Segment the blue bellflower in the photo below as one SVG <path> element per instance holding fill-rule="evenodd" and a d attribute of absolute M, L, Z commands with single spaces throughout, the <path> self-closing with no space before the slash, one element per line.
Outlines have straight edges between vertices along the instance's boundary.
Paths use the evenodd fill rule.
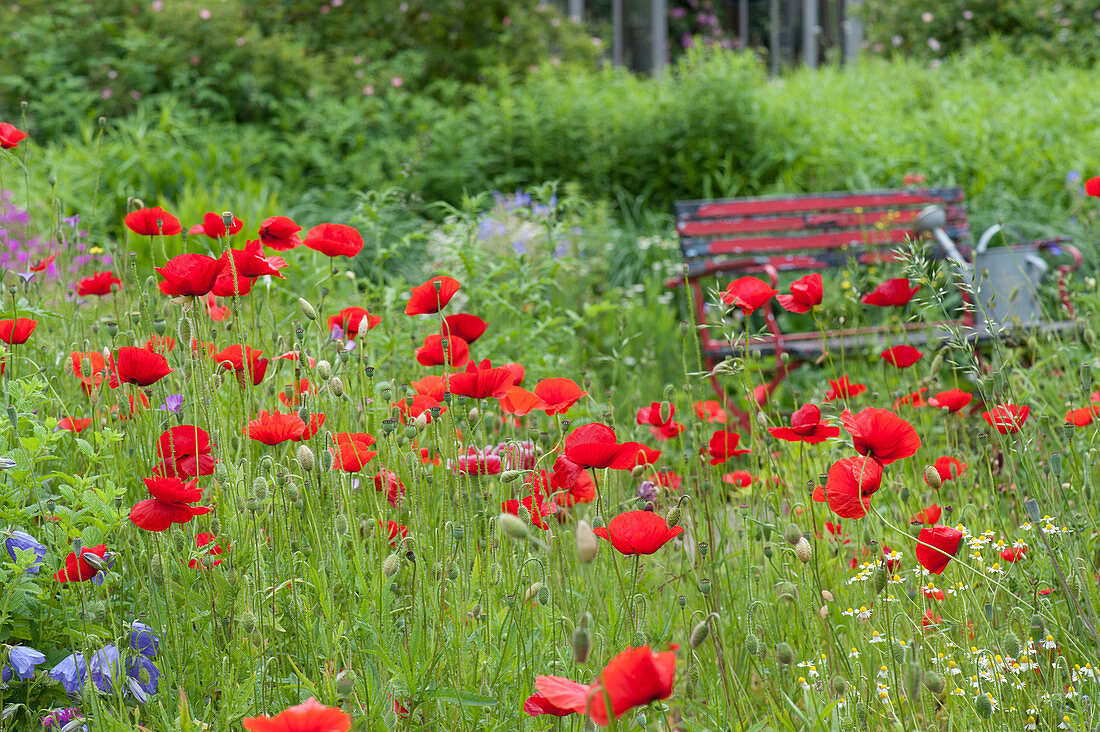
<path fill-rule="evenodd" d="M 4 533 L 4 546 L 12 561 L 17 561 L 16 550 L 29 551 L 34 551 L 37 557 L 35 563 L 28 567 L 26 573 L 39 574 L 40 567 L 47 551 L 47 547 L 40 543 L 30 534 L 17 530 Z"/>
<path fill-rule="evenodd" d="M 8 683 L 11 679 L 13 674 L 23 681 L 33 678 L 35 671 L 35 666 L 45 661 L 45 655 L 34 649 L 20 645 L 9 647 L 7 663 L 0 670 L 0 679 L 4 683 Z"/>

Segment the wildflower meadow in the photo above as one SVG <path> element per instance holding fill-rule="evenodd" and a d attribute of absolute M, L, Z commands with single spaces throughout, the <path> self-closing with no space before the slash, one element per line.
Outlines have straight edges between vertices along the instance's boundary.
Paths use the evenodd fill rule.
<path fill-rule="evenodd" d="M 868 268 L 792 273 L 777 288 L 754 276 L 727 278 L 705 292 L 713 322 L 695 323 L 686 292 L 663 285 L 680 264 L 674 234 L 609 243 L 583 199 L 553 186 L 467 199 L 392 245 L 368 197 L 356 221 L 295 220 L 279 213 L 243 221 L 211 198 L 205 215 L 182 219 L 151 190 L 121 202 L 98 190 L 90 210 L 74 210 L 54 189 L 21 125 L 0 122 L 0 406 L 0 730 L 312 731 L 349 730 L 737 730 L 1096 729 L 1100 662 L 1100 512 L 1095 501 L 1100 393 L 1093 324 L 1100 300 L 1091 262 L 1042 304 L 1048 315 L 1072 300 L 1072 329 L 1012 329 L 989 341 L 909 344 L 907 324 L 936 320 L 957 278 L 950 262 L 926 260 L 920 240 Z M 818 327 L 886 327 L 887 350 L 826 352 L 775 385 L 772 364 L 750 352 L 765 305 Z M 706 326 L 730 343 L 734 355 L 712 369 L 702 363 L 696 333 Z M 1100 178 L 1085 181 L 1080 210 L 1095 210 Z M 102 217 L 124 204 L 124 219 Z"/>

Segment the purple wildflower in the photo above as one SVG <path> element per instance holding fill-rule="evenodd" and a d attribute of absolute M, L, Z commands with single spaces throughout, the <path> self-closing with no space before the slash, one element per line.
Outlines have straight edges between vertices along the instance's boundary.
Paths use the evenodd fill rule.
<path fill-rule="evenodd" d="M 18 530 L 12 530 L 4 534 L 4 546 L 13 562 L 17 561 L 16 551 L 33 551 L 37 558 L 26 570 L 27 573 L 38 574 L 47 550 L 46 546 L 40 543 L 29 534 Z"/>
<path fill-rule="evenodd" d="M 0 667 L 0 679 L 4 683 L 8 683 L 14 675 L 23 681 L 33 678 L 35 671 L 35 666 L 45 661 L 45 655 L 35 649 L 20 645 L 9 646 L 7 663 Z"/>

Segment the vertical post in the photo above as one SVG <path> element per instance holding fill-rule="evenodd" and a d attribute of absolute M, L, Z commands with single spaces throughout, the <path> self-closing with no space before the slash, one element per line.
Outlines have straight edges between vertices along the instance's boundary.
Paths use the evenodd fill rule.
<path fill-rule="evenodd" d="M 612 60 L 615 65 L 620 66 L 623 64 L 623 35 L 623 24 L 624 20 L 623 13 L 623 0 L 612 0 L 612 22 L 613 28 L 612 51 Z"/>
<path fill-rule="evenodd" d="M 769 56 L 770 74 L 777 75 L 779 71 L 780 57 L 780 0 L 770 0 L 769 29 Z"/>
<path fill-rule="evenodd" d="M 843 12 L 844 46 L 844 56 L 846 63 L 852 63 L 857 60 L 863 43 L 863 21 L 859 15 L 863 4 L 862 0 L 844 0 Z"/>
<path fill-rule="evenodd" d="M 738 0 L 738 24 L 739 38 L 741 49 L 747 49 L 749 45 L 749 0 Z"/>
<path fill-rule="evenodd" d="M 666 51 L 668 40 L 668 0 L 651 0 L 651 74 L 655 77 L 660 77 L 664 74 L 666 62 Z"/>
<path fill-rule="evenodd" d="M 818 67 L 818 0 L 803 0 L 803 41 L 802 46 L 804 63 L 811 69 Z"/>
<path fill-rule="evenodd" d="M 583 21 L 584 9 L 584 0 L 568 0 L 568 14 L 571 19 L 579 23 Z"/>

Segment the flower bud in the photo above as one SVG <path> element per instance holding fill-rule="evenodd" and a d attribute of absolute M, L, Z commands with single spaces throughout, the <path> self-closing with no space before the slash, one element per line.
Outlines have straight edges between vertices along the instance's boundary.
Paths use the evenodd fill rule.
<path fill-rule="evenodd" d="M 803 563 L 808 563 L 812 554 L 812 548 L 808 540 L 803 536 L 794 547 L 794 551 L 798 559 Z"/>
<path fill-rule="evenodd" d="M 574 630 L 572 636 L 573 661 L 578 664 L 582 664 L 587 662 L 591 648 L 591 637 L 590 632 L 586 625 L 580 624 Z"/>
<path fill-rule="evenodd" d="M 794 523 L 790 523 L 786 528 L 784 532 L 784 537 L 789 545 L 794 546 L 803 538 L 803 533 L 800 527 Z"/>
<path fill-rule="evenodd" d="M 924 674 L 923 681 L 924 685 L 933 695 L 938 696 L 945 690 L 945 681 L 943 677 L 935 671 L 929 671 Z"/>
<path fill-rule="evenodd" d="M 775 648 L 775 657 L 778 662 L 784 665 L 790 665 L 794 663 L 794 654 L 793 649 L 788 642 L 779 642 Z"/>
<path fill-rule="evenodd" d="M 906 679 L 907 691 L 907 696 L 911 704 L 915 703 L 919 697 L 923 680 L 923 670 L 918 662 L 912 661 L 908 666 Z"/>
<path fill-rule="evenodd" d="M 526 539 L 529 535 L 528 525 L 522 518 L 510 513 L 501 513 L 497 519 L 498 526 L 504 534 L 515 539 Z"/>
<path fill-rule="evenodd" d="M 875 569 L 871 577 L 871 587 L 874 594 L 880 594 L 886 586 L 887 580 L 887 572 L 884 565 L 878 565 Z"/>
<path fill-rule="evenodd" d="M 250 634 L 256 630 L 257 626 L 257 619 L 254 613 L 250 610 L 246 610 L 240 614 L 240 620 L 241 628 L 246 634 Z"/>
<path fill-rule="evenodd" d="M 316 364 L 316 370 L 318 375 L 322 380 L 327 381 L 332 377 L 332 367 L 330 362 L 326 360 L 319 360 Z"/>
<path fill-rule="evenodd" d="M 1006 656 L 1014 659 L 1018 658 L 1022 649 L 1020 641 L 1016 634 L 1010 630 L 1005 633 L 1002 642 L 1002 648 Z"/>
<path fill-rule="evenodd" d="M 901 642 L 892 642 L 890 645 L 890 650 L 893 662 L 900 665 L 904 660 L 906 647 Z"/>
<path fill-rule="evenodd" d="M 842 676 L 836 675 L 831 680 L 831 688 L 837 696 L 843 697 L 846 692 L 847 692 L 849 684 Z"/>
<path fill-rule="evenodd" d="M 400 568 L 401 564 L 400 557 L 396 554 L 389 554 L 383 562 L 382 569 L 384 577 L 388 579 L 396 575 Z"/>
<path fill-rule="evenodd" d="M 932 465 L 927 465 L 924 470 L 924 480 L 934 489 L 939 489 L 942 485 L 942 479 L 940 474 L 936 467 Z"/>
<path fill-rule="evenodd" d="M 358 681 L 357 676 L 353 670 L 347 669 L 338 673 L 335 678 L 336 692 L 342 696 L 347 696 L 351 694 L 355 687 Z"/>
<path fill-rule="evenodd" d="M 758 651 L 758 639 L 756 635 L 752 633 L 748 633 L 745 638 L 744 645 L 747 654 L 751 656 L 756 656 Z"/>
<path fill-rule="evenodd" d="M 537 598 L 540 605 L 545 607 L 549 604 L 550 598 L 550 590 L 549 586 L 544 585 L 539 588 L 537 594 Z"/>
<path fill-rule="evenodd" d="M 315 466 L 315 459 L 314 454 L 310 448 L 306 445 L 299 445 L 297 452 L 297 459 L 301 466 L 304 472 L 312 472 Z"/>
<path fill-rule="evenodd" d="M 333 395 L 338 398 L 344 397 L 345 392 L 343 383 L 339 376 L 333 376 L 329 382 L 329 387 Z"/>
<path fill-rule="evenodd" d="M 332 471 L 334 460 L 334 454 L 328 450 L 324 450 L 321 454 L 321 467 L 324 472 Z"/>
<path fill-rule="evenodd" d="M 582 563 L 590 563 L 596 557 L 598 550 L 598 540 L 588 522 L 582 519 L 578 521 L 575 534 L 576 550 L 578 557 Z"/>
<path fill-rule="evenodd" d="M 316 321 L 318 317 L 317 311 L 312 304 L 303 298 L 299 298 L 298 303 L 305 317 L 312 321 Z"/>
<path fill-rule="evenodd" d="M 253 495 L 257 500 L 262 501 L 266 499 L 268 495 L 268 484 L 267 479 L 262 476 L 257 476 L 252 483 Z"/>
<path fill-rule="evenodd" d="M 992 704 L 988 695 L 979 693 L 975 699 L 974 704 L 975 710 L 981 718 L 988 719 L 992 713 Z"/>
<path fill-rule="evenodd" d="M 692 650 L 696 649 L 706 641 L 710 633 L 710 629 L 707 620 L 703 620 L 694 626 L 689 637 L 689 645 Z"/>

